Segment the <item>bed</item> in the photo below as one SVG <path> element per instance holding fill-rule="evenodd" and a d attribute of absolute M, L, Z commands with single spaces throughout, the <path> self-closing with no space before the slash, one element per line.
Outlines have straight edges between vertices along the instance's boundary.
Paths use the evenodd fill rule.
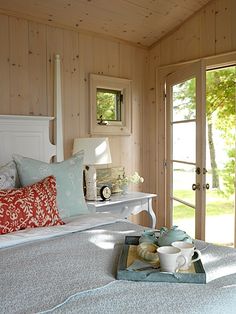
<path fill-rule="evenodd" d="M 0 299 L 0 313 L 127 313 L 236 313 L 236 249 L 222 247 L 196 240 L 195 244 L 202 254 L 202 260 L 206 272 L 207 284 L 170 283 L 166 282 L 141 282 L 120 280 L 116 279 L 117 264 L 125 237 L 129 235 L 140 235 L 144 228 L 106 213 L 91 213 L 82 211 L 78 215 L 74 214 L 62 217 L 65 224 L 33 228 L 29 228 L 0 235 L 0 280 L 1 284 Z M 11 162 L 12 154 L 17 154 L 38 162 L 48 162 L 57 152 L 56 146 L 51 144 L 49 140 L 49 124 L 52 118 L 40 117 L 0 116 L 0 139 L 2 147 L 0 154 L 0 165 Z M 38 167 L 33 161 L 32 169 L 37 171 Z M 27 166 L 30 161 L 25 159 Z"/>

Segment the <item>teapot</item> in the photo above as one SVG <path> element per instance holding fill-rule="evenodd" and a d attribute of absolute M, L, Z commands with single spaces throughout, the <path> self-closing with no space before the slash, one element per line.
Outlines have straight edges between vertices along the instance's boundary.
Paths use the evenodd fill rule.
<path fill-rule="evenodd" d="M 157 244 L 157 239 L 155 233 L 155 231 L 149 230 L 144 230 L 141 235 L 140 240 L 139 238 L 139 243 L 144 243 L 142 242 L 148 243 Z"/>
<path fill-rule="evenodd" d="M 171 245 L 174 241 L 183 241 L 192 243 L 192 239 L 188 234 L 187 236 L 186 232 L 178 229 L 177 230 L 178 226 L 174 226 L 168 230 L 168 228 L 164 227 L 163 226 L 160 230 L 160 236 L 157 241 L 158 246 L 167 246 Z"/>

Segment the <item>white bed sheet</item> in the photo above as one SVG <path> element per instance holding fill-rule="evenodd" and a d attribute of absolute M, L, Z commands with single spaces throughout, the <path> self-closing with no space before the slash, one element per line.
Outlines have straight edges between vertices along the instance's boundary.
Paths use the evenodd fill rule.
<path fill-rule="evenodd" d="M 2 235 L 0 235 L 0 249 L 3 248 L 9 247 L 27 242 L 55 237 L 74 232 L 86 230 L 91 228 L 103 225 L 114 223 L 120 221 L 125 221 L 109 213 L 93 213 L 89 214 L 76 216 L 70 218 L 64 219 L 65 225 L 46 227 L 33 228 L 29 228 L 22 230 Z"/>

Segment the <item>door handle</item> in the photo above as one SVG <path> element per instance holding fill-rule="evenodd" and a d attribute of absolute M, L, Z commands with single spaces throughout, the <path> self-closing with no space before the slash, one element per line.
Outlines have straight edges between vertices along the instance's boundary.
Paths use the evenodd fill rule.
<path fill-rule="evenodd" d="M 193 191 L 198 190 L 200 190 L 200 184 L 198 183 L 196 184 L 192 184 L 192 189 Z"/>
<path fill-rule="evenodd" d="M 203 185 L 203 189 L 204 188 L 208 190 L 210 187 L 210 185 L 211 184 L 207 183 Z"/>
<path fill-rule="evenodd" d="M 200 167 L 197 167 L 195 171 L 198 175 L 202 172 L 201 171 Z"/>

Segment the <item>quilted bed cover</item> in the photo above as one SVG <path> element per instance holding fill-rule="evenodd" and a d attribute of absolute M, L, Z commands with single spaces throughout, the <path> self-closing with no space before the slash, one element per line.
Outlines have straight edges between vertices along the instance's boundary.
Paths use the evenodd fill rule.
<path fill-rule="evenodd" d="M 121 250 L 126 235 L 140 235 L 143 227 L 124 221 L 106 219 L 102 218 L 99 222 L 95 222 L 91 225 L 84 224 L 76 229 L 76 223 L 72 223 L 71 233 L 67 225 L 66 232 L 55 232 L 53 237 L 48 236 L 38 237 L 32 240 L 15 242 L 13 246 L 4 245 L 0 250 L 0 280 L 1 284 L 0 295 L 0 313 L 100 313 L 183 313 L 205 313 L 209 314 L 226 313 L 236 313 L 236 249 L 217 246 L 200 241 L 196 241 L 197 248 L 201 250 L 203 262 L 207 277 L 207 284 L 194 284 L 151 282 L 140 282 L 116 280 L 117 263 Z"/>

